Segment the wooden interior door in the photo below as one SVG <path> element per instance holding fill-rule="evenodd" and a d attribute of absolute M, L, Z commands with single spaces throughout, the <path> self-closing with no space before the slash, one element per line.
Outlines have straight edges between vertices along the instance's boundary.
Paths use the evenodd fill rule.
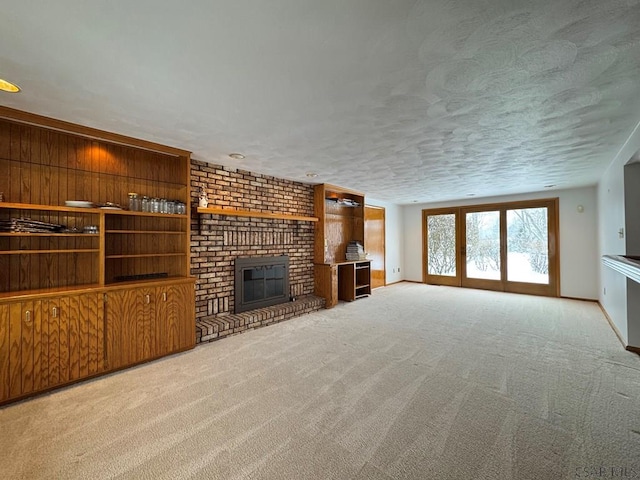
<path fill-rule="evenodd" d="M 381 207 L 369 206 L 365 206 L 365 251 L 368 253 L 371 260 L 371 289 L 386 285 L 385 248 L 385 209 Z"/>

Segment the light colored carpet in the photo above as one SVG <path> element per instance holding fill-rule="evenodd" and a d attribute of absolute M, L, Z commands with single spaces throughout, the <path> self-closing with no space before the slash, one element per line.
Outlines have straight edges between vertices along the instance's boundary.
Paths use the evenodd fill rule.
<path fill-rule="evenodd" d="M 605 468 L 608 479 L 614 469 L 626 468 L 627 478 L 640 478 L 640 357 L 624 351 L 595 303 L 405 283 L 376 290 L 372 297 L 202 346 L 194 350 L 18 404 L 0 410 L 0 476 L 4 479 L 124 478 L 157 479 L 206 478 L 235 479 L 527 479 L 594 478 L 595 469 Z"/>

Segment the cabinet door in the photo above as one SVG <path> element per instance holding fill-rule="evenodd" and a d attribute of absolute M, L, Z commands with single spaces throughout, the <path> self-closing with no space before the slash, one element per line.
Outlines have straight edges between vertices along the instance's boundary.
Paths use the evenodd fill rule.
<path fill-rule="evenodd" d="M 0 304 L 0 402 L 4 401 L 10 398 L 10 343 L 9 339 L 10 315 L 10 304 Z"/>
<path fill-rule="evenodd" d="M 65 296 L 43 300 L 43 335 L 46 334 L 47 342 L 47 350 L 43 357 L 43 367 L 46 367 L 48 384 L 42 387 L 62 384 L 91 376 L 104 370 L 104 311 L 102 293 L 89 293 L 80 295 Z"/>
<path fill-rule="evenodd" d="M 47 372 L 43 368 L 43 351 L 46 351 L 43 329 L 41 301 L 14 302 L 0 306 L 0 401 L 41 390 L 47 385 Z"/>
<path fill-rule="evenodd" d="M 107 294 L 106 317 L 107 359 L 109 369 L 115 369 L 141 362 L 156 356 L 155 339 L 155 327 L 154 323 L 156 298 L 155 289 L 133 288 L 110 292 Z"/>
<path fill-rule="evenodd" d="M 163 355 L 193 347 L 195 343 L 195 327 L 194 296 L 193 283 L 183 284 L 158 287 L 156 318 L 156 345 L 158 349 L 158 355 Z"/>
<path fill-rule="evenodd" d="M 158 356 L 156 345 L 156 309 L 159 293 L 156 288 L 144 288 L 140 290 L 140 299 L 142 306 L 136 325 L 137 329 L 136 361 L 143 361 Z"/>
<path fill-rule="evenodd" d="M 108 369 L 115 369 L 135 363 L 137 355 L 137 319 L 142 307 L 140 292 L 136 289 L 126 289 L 107 293 L 106 314 L 106 335 L 107 343 L 106 360 Z"/>

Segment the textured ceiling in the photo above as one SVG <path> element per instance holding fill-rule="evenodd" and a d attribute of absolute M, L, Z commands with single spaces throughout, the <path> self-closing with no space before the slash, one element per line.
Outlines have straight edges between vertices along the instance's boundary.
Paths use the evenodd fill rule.
<path fill-rule="evenodd" d="M 0 104 L 191 150 L 197 159 L 307 182 L 306 172 L 319 173 L 314 182 L 328 182 L 363 191 L 370 197 L 396 203 L 422 202 L 543 190 L 549 184 L 562 188 L 595 184 L 640 119 L 640 0 L 455 0 L 268 0 L 193 0 L 186 2 L 158 0 L 19 1 L 4 9 L 0 18 L 0 76 L 23 87 L 21 94 L 0 93 Z M 243 152 L 247 159 L 236 162 L 227 157 L 228 152 Z"/>

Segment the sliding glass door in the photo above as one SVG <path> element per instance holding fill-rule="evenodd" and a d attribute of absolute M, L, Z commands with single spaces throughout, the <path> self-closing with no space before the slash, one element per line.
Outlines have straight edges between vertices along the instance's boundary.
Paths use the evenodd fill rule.
<path fill-rule="evenodd" d="M 460 285 L 460 261 L 458 253 L 458 215 L 457 210 L 432 210 L 423 217 L 426 225 L 426 240 L 424 244 L 424 255 L 427 260 L 425 267 L 425 283 L 456 286 Z"/>
<path fill-rule="evenodd" d="M 553 296 L 558 296 L 559 280 L 557 244 L 558 199 L 546 199 L 533 201 L 463 207 L 423 211 L 424 247 L 424 283 L 458 286 Z"/>

